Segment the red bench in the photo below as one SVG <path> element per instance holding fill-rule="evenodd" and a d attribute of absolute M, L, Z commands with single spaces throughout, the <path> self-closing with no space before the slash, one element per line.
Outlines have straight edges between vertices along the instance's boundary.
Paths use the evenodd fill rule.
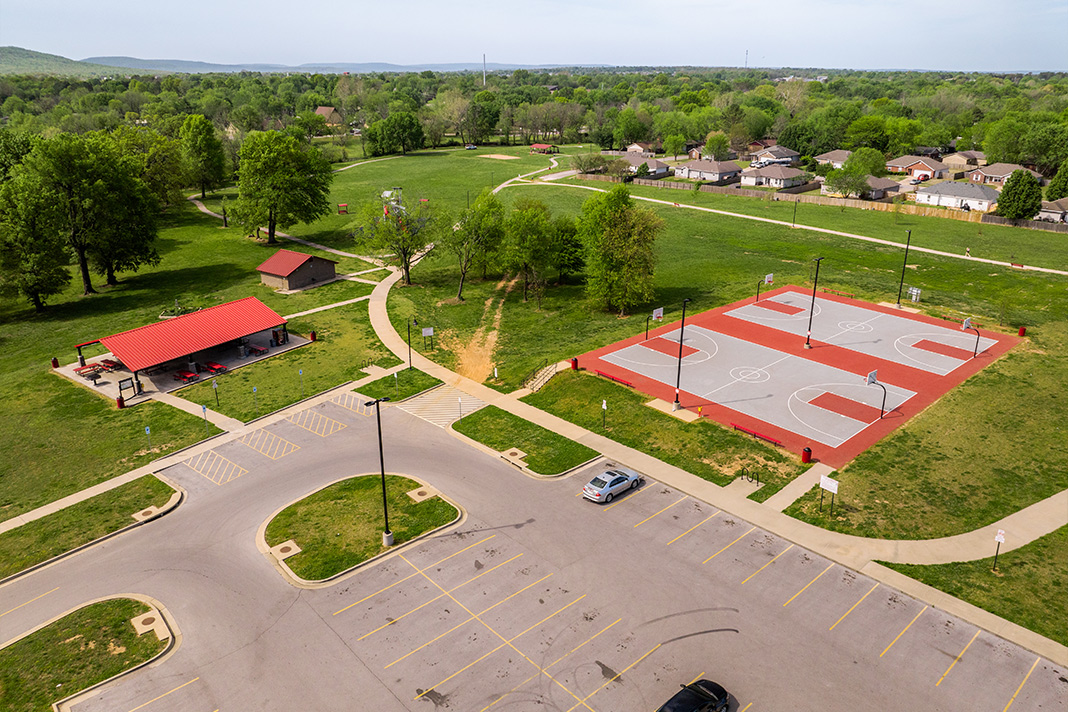
<path fill-rule="evenodd" d="M 610 380 L 620 383 L 629 387 L 634 387 L 632 383 L 599 370 L 595 370 L 595 373 Z"/>
<path fill-rule="evenodd" d="M 759 432 L 732 422 L 731 425 L 736 431 L 741 431 L 754 437 L 776 445 L 781 447 L 784 444 L 779 440 L 763 434 Z"/>

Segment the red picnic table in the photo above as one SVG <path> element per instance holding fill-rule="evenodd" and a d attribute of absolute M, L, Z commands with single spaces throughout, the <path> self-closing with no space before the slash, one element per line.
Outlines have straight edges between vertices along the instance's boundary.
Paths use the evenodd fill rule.
<path fill-rule="evenodd" d="M 223 365 L 213 361 L 206 361 L 204 365 L 209 372 L 214 375 L 220 373 L 227 371 L 227 367 Z"/>
<path fill-rule="evenodd" d="M 187 383 L 199 380 L 199 376 L 192 372 L 185 370 L 178 370 L 174 375 L 174 379 Z"/>
<path fill-rule="evenodd" d="M 247 348 L 249 352 L 255 355 L 260 356 L 264 355 L 268 353 L 268 349 L 264 347 L 259 346 L 250 344 Z"/>

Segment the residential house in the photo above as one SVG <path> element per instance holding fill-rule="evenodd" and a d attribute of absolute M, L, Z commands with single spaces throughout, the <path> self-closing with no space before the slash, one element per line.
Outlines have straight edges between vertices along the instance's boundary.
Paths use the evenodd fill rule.
<path fill-rule="evenodd" d="M 935 185 L 921 187 L 916 190 L 915 197 L 917 204 L 935 205 L 956 209 L 989 212 L 995 208 L 999 195 L 998 191 L 988 186 L 968 183 L 950 182 L 946 182 Z"/>
<path fill-rule="evenodd" d="M 888 193 L 897 192 L 900 187 L 898 182 L 890 179 L 868 176 L 867 181 L 868 188 L 864 192 L 862 196 L 844 196 L 830 189 L 825 182 L 821 183 L 820 194 L 837 197 L 859 197 L 871 200 L 880 200 L 886 197 Z"/>
<path fill-rule="evenodd" d="M 830 164 L 835 169 L 841 169 L 848 158 L 852 155 L 852 151 L 839 149 L 815 156 L 816 163 L 823 165 Z"/>
<path fill-rule="evenodd" d="M 693 160 L 674 168 L 674 175 L 682 178 L 724 183 L 736 180 L 743 170 L 736 163 L 728 161 Z"/>
<path fill-rule="evenodd" d="M 905 173 L 911 177 L 923 180 L 934 178 L 945 178 L 949 169 L 942 163 L 934 159 L 913 155 L 907 155 L 886 162 L 886 171 L 894 173 Z"/>
<path fill-rule="evenodd" d="M 969 173 L 968 174 L 968 180 L 975 183 L 982 184 L 992 184 L 1001 185 L 1017 170 L 1025 170 L 1032 174 L 1041 184 L 1043 180 L 1041 174 L 1025 168 L 1019 164 L 999 163 L 983 166 Z"/>
<path fill-rule="evenodd" d="M 690 159 L 695 160 L 700 160 L 705 157 L 704 150 L 705 144 L 702 143 L 694 147 L 688 148 L 687 153 Z M 737 160 L 737 153 L 733 150 L 728 149 L 727 160 Z"/>
<path fill-rule="evenodd" d="M 320 257 L 283 249 L 280 249 L 257 268 L 261 275 L 261 283 L 279 290 L 289 290 L 298 289 L 309 285 L 333 280 L 336 276 L 335 269 L 336 262 Z"/>
<path fill-rule="evenodd" d="M 1041 209 L 1035 219 L 1049 222 L 1062 223 L 1068 222 L 1068 197 L 1055 201 L 1043 201 Z"/>
<path fill-rule="evenodd" d="M 764 148 L 752 153 L 752 160 L 795 165 L 800 162 L 800 154 L 796 151 L 780 145 L 775 145 Z"/>
<path fill-rule="evenodd" d="M 802 184 L 804 174 L 801 170 L 781 165 L 774 165 L 761 168 L 744 170 L 741 174 L 741 185 L 746 186 L 766 186 L 780 189 L 798 186 Z"/>
<path fill-rule="evenodd" d="M 653 178 L 661 178 L 667 176 L 670 171 L 669 166 L 665 163 L 650 157 L 628 152 L 620 158 L 625 161 L 630 165 L 629 169 L 631 173 L 636 173 L 640 166 L 644 164 L 648 166 L 649 172 L 648 177 Z"/>
<path fill-rule="evenodd" d="M 626 146 L 625 152 L 651 157 L 660 149 L 660 143 L 644 142 L 637 142 Z"/>
<path fill-rule="evenodd" d="M 987 164 L 985 154 L 981 151 L 968 150 L 954 153 L 943 158 L 941 162 L 952 170 L 963 171 L 971 170 Z"/>
<path fill-rule="evenodd" d="M 750 142 L 746 147 L 746 149 L 750 154 L 754 154 L 757 152 L 771 147 L 777 145 L 777 139 L 759 139 Z"/>
<path fill-rule="evenodd" d="M 341 115 L 334 107 L 326 106 L 320 106 L 315 109 L 315 114 L 323 116 L 328 126 L 338 126 L 343 125 L 344 121 Z"/>

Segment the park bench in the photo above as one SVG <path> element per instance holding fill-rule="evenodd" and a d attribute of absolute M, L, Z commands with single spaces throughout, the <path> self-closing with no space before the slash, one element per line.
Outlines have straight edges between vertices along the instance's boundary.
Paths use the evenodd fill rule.
<path fill-rule="evenodd" d="M 743 432 L 757 438 L 781 447 L 784 444 L 779 440 L 759 432 L 732 422 L 731 425 L 735 430 Z"/>

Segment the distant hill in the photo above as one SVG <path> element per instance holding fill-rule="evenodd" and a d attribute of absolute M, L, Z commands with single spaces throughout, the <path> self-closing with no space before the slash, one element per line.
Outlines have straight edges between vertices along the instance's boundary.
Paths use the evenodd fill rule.
<path fill-rule="evenodd" d="M 0 48 L 0 74 L 41 74 L 86 77 L 117 75 L 125 75 L 130 73 L 128 69 L 116 65 L 106 66 L 101 64 L 75 61 L 61 56 L 8 46 Z"/>

